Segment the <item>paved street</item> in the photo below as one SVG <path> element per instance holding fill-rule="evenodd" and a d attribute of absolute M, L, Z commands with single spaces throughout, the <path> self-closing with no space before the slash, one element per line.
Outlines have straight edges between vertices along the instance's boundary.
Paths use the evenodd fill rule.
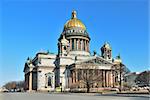
<path fill-rule="evenodd" d="M 104 96 L 96 95 L 98 96 L 83 94 L 70 94 L 72 93 L 68 94 L 57 94 L 41 93 L 29 93 L 31 94 L 27 93 L 0 93 L 0 100 L 149 100 L 149 98 L 147 97 L 142 96 L 138 97 L 132 97 L 116 96 Z"/>

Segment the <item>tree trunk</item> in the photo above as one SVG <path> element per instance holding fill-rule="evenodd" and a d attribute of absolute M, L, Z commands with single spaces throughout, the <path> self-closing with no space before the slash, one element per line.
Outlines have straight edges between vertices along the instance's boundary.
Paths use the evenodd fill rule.
<path fill-rule="evenodd" d="M 90 91 L 90 86 L 91 85 L 87 84 L 87 93 L 91 92 Z"/>
<path fill-rule="evenodd" d="M 87 88 L 87 93 L 91 92 L 90 91 L 90 88 Z"/>

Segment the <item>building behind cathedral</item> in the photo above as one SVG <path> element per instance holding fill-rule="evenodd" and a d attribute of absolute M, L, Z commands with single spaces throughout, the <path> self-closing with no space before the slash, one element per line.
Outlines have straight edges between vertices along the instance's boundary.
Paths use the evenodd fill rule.
<path fill-rule="evenodd" d="M 114 65 L 122 63 L 120 56 L 115 57 L 117 58 L 112 58 L 112 49 L 109 43 L 106 42 L 100 47 L 101 55 L 97 55 L 95 51 L 93 55 L 92 53 L 91 55 L 89 47 L 91 39 L 89 34 L 86 29 L 85 25 L 82 22 L 82 21 L 77 18 L 77 14 L 75 10 L 72 13 L 71 19 L 68 20 L 64 26 L 64 28 L 58 40 L 58 54 L 54 54 L 49 52 L 38 52 L 33 59 L 29 58 L 27 60 L 25 63 L 24 69 L 25 79 L 25 90 L 30 91 L 55 91 L 57 87 L 61 87 L 63 91 L 85 89 L 86 85 L 82 83 L 84 75 L 85 75 L 85 71 L 89 70 L 88 74 L 89 73 L 94 76 L 93 78 L 97 77 L 98 81 L 91 85 L 94 90 L 96 88 L 101 89 L 107 88 L 110 89 L 116 88 L 119 86 L 118 85 L 119 75 L 114 67 Z"/>

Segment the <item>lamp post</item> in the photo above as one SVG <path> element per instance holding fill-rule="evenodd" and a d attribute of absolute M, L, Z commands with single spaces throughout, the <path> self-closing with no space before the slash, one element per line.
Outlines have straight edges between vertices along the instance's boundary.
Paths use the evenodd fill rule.
<path fill-rule="evenodd" d="M 120 93 L 122 90 L 122 77 L 123 71 L 126 71 L 124 69 L 125 65 L 121 63 L 119 64 L 120 70 Z M 123 68 L 123 66 L 124 66 L 124 67 Z"/>
<path fill-rule="evenodd" d="M 62 78 L 64 77 L 60 76 L 61 81 L 60 85 L 61 91 L 62 93 Z"/>
<path fill-rule="evenodd" d="M 121 92 L 122 88 L 122 74 L 121 76 L 122 72 L 122 63 L 120 63 L 119 66 L 120 70 L 119 68 L 120 74 L 120 87 L 119 91 Z"/>

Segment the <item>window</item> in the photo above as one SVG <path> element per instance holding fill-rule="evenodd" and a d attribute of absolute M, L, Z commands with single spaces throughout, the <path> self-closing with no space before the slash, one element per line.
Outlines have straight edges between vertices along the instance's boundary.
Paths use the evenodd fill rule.
<path fill-rule="evenodd" d="M 52 86 L 51 81 L 51 77 L 49 75 L 48 80 L 48 86 Z"/>
<path fill-rule="evenodd" d="M 66 46 L 64 46 L 64 50 L 66 50 Z"/>

